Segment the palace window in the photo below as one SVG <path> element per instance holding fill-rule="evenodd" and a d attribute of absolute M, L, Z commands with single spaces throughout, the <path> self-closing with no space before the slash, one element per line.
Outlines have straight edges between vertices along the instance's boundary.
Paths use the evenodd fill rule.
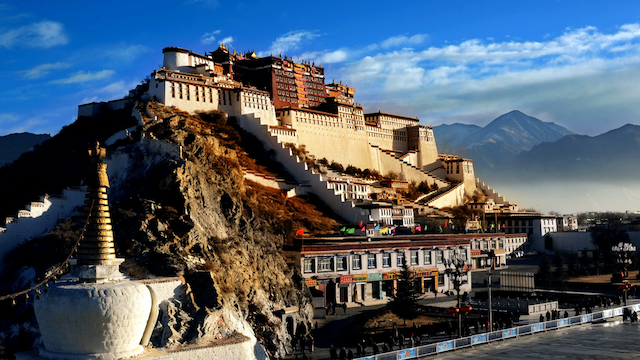
<path fill-rule="evenodd" d="M 431 255 L 431 251 L 424 250 L 424 264 L 427 265 L 431 265 L 432 263 Z"/>
<path fill-rule="evenodd" d="M 340 256 L 336 257 L 336 270 L 339 271 L 343 271 L 347 270 L 347 257 L 345 256 Z"/>
<path fill-rule="evenodd" d="M 403 265 L 404 259 L 404 252 L 398 252 L 397 255 L 397 266 L 400 267 Z"/>
<path fill-rule="evenodd" d="M 171 82 L 171 94 L 172 98 L 175 98 L 175 83 Z"/>
<path fill-rule="evenodd" d="M 361 255 L 352 255 L 352 269 L 357 270 L 361 269 L 362 268 L 361 259 Z"/>
<path fill-rule="evenodd" d="M 391 254 L 386 252 L 382 254 L 383 266 L 384 267 L 391 267 Z"/>
<path fill-rule="evenodd" d="M 186 97 L 187 100 L 190 100 L 190 87 L 187 83 L 187 85 L 185 85 Z"/>
<path fill-rule="evenodd" d="M 314 273 L 315 271 L 315 259 L 311 258 L 309 259 L 304 259 L 304 273 Z"/>
<path fill-rule="evenodd" d="M 377 267 L 376 258 L 376 254 L 368 254 L 368 268 L 370 269 L 374 269 Z"/>
<path fill-rule="evenodd" d="M 323 257 L 325 258 L 320 258 L 318 262 L 318 272 L 328 272 L 333 271 L 333 258 L 329 257 Z"/>
<path fill-rule="evenodd" d="M 437 263 L 439 264 L 443 263 L 444 255 L 444 251 L 442 250 L 438 250 L 436 253 Z"/>
<path fill-rule="evenodd" d="M 418 251 L 416 250 L 412 250 L 410 253 L 410 264 L 413 265 L 418 265 Z"/>

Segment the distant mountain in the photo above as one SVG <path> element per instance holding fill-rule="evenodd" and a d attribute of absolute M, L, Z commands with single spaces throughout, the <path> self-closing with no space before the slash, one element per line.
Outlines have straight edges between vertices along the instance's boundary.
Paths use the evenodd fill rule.
<path fill-rule="evenodd" d="M 4 136 L 0 136 L 0 167 L 11 163 L 20 157 L 20 155 L 30 150 L 35 146 L 51 138 L 51 136 L 47 134 L 34 134 L 24 132 L 26 133 L 17 133 Z"/>
<path fill-rule="evenodd" d="M 490 174 L 497 165 L 502 165 L 510 162 L 512 158 L 521 152 L 526 151 L 543 142 L 554 142 L 566 135 L 575 134 L 561 126 L 551 122 L 545 122 L 515 110 L 497 118 L 483 128 L 472 125 L 455 124 L 451 125 L 442 125 L 434 127 L 434 133 L 439 152 L 456 154 L 473 159 L 475 171 L 482 176 Z"/>
<path fill-rule="evenodd" d="M 624 180 L 636 179 L 640 178 L 640 167 L 637 163 L 640 158 L 640 126 L 628 124 L 622 127 L 594 137 L 579 135 L 568 135 L 553 143 L 542 143 L 533 147 L 530 151 L 522 152 L 515 157 L 499 171 L 503 177 L 533 180 L 540 179 Z"/>
<path fill-rule="evenodd" d="M 433 127 L 434 134 L 438 148 L 440 153 L 448 153 L 446 154 L 455 153 L 460 148 L 465 146 L 461 146 L 462 141 L 469 135 L 482 130 L 481 126 L 457 123 L 453 124 L 445 124 Z"/>

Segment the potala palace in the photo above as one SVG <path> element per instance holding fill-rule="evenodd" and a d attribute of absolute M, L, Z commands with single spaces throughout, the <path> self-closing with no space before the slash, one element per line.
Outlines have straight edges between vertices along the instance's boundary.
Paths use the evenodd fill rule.
<path fill-rule="evenodd" d="M 325 84 L 324 68 L 308 62 L 295 63 L 291 58 L 270 56 L 259 59 L 252 51 L 242 54 L 230 51 L 223 45 L 213 52 L 202 55 L 177 47 L 164 48 L 163 67 L 152 73 L 148 95 L 162 104 L 190 112 L 221 110 L 238 119 L 241 126 L 261 139 L 270 147 L 279 147 L 283 144 L 304 148 L 312 158 L 373 170 L 384 176 L 390 173 L 397 174 L 399 181 L 386 188 L 373 181 L 352 178 L 332 172 L 323 175 L 324 184 L 319 184 L 342 194 L 344 200 L 358 200 L 355 204 L 383 198 L 378 195 L 411 182 L 424 183 L 435 190 L 414 202 L 403 201 L 405 208 L 412 208 L 415 215 L 432 213 L 436 209 L 464 205 L 475 192 L 482 191 L 493 208 L 516 210 L 515 205 L 510 204 L 475 178 L 472 160 L 438 153 L 432 128 L 421 124 L 417 118 L 379 112 L 365 113 L 362 106 L 354 101 L 354 89 L 340 83 Z M 92 114 L 100 104 L 80 105 L 79 116 Z M 299 183 L 305 183 L 296 170 L 287 167 Z M 404 220 L 400 225 L 413 225 L 414 221 Z M 381 220 L 366 216 L 364 222 Z M 356 219 L 352 216 L 342 216 L 349 220 Z M 341 210 L 336 213 L 346 215 Z"/>

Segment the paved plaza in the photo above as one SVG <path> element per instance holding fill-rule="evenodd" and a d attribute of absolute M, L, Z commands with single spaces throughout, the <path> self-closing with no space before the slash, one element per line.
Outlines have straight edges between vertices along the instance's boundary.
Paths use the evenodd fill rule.
<path fill-rule="evenodd" d="M 606 323 L 577 326 L 560 330 L 555 330 L 542 334 L 530 335 L 510 340 L 500 341 L 490 344 L 430 357 L 427 358 L 452 360 L 461 359 L 566 359 L 640 359 L 640 327 L 639 323 L 622 322 L 620 317 L 609 319 Z"/>

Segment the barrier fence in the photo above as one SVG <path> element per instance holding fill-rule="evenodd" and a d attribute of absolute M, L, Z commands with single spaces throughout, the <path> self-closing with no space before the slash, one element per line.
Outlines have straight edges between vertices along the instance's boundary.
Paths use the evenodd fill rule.
<path fill-rule="evenodd" d="M 489 343 L 496 341 L 544 332 L 561 328 L 575 326 L 593 322 L 594 321 L 623 315 L 624 306 L 592 313 L 549 321 L 531 324 L 490 332 L 440 342 L 373 355 L 356 358 L 355 360 L 398 360 L 409 359 L 433 355 L 458 349 Z M 640 304 L 626 306 L 632 311 L 640 312 Z"/>

